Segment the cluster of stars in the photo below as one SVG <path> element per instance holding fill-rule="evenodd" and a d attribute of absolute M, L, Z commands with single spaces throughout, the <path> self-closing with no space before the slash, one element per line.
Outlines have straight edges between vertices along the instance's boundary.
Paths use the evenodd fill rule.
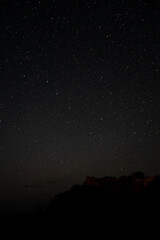
<path fill-rule="evenodd" d="M 134 6 L 126 0 L 112 1 L 95 1 L 91 0 L 83 1 L 78 0 L 72 1 L 67 1 L 61 5 L 59 1 L 16 1 L 10 4 L 4 1 L 3 9 L 5 21 L 5 26 L 0 38 L 2 48 L 3 64 L 0 68 L 2 72 L 1 78 L 3 82 L 1 90 L 0 116 L 1 142 L 0 150 L 3 158 L 3 179 L 8 175 L 8 186 L 13 178 L 20 185 L 29 185 L 37 181 L 51 179 L 55 177 L 68 179 L 76 181 L 84 179 L 86 175 L 117 175 L 123 173 L 128 173 L 138 170 L 155 173 L 160 166 L 156 163 L 159 156 L 159 109 L 160 105 L 159 96 L 159 84 L 160 52 L 159 39 L 160 33 L 158 11 L 154 4 L 144 0 L 136 2 Z M 150 169 L 146 163 L 146 159 L 151 164 Z M 10 171 L 15 167 L 16 171 Z"/>

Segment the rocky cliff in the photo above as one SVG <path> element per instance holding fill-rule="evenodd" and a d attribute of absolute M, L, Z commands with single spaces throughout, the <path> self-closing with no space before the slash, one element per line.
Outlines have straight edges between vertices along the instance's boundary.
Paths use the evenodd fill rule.
<path fill-rule="evenodd" d="M 123 176 L 119 178 L 113 177 L 109 177 L 97 178 L 92 176 L 92 177 L 87 176 L 87 178 L 83 185 L 86 186 L 95 187 L 99 187 L 110 190 L 116 191 L 120 190 L 124 190 L 127 188 L 128 188 L 133 192 L 140 192 L 144 191 L 149 184 L 154 183 L 154 182 L 156 178 L 155 176 L 147 177 L 134 174 L 130 176 Z"/>
<path fill-rule="evenodd" d="M 91 216 L 96 215 L 99 217 L 124 215 L 124 213 L 131 216 L 134 215 L 141 215 L 145 213 L 150 214 L 155 212 L 160 214 L 160 176 L 156 176 L 146 177 L 143 173 L 138 172 L 128 176 L 124 176 L 117 178 L 108 176 L 101 178 L 92 177 L 88 177 L 82 185 L 78 185 L 74 186 L 68 191 L 60 194 L 55 197 L 51 202 L 47 210 L 49 214 L 53 213 L 58 216 L 61 214 L 66 216 L 71 214 L 79 216 Z"/>

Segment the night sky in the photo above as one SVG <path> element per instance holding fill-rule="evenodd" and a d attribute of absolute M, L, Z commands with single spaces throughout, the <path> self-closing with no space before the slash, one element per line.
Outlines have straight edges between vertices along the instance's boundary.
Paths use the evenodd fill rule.
<path fill-rule="evenodd" d="M 160 2 L 145 0 L 134 1 L 120 0 L 70 0 L 66 1 L 56 0 L 44 0 L 34 1 L 28 0 L 18 1 L 0 0 L 0 6 L 2 10 L 0 36 L 0 51 L 1 55 L 0 68 L 0 201 L 7 201 L 31 199 L 49 199 L 58 193 L 68 189 L 74 184 L 83 183 L 87 175 L 97 177 L 126 175 L 136 171 L 141 171 L 148 175 L 156 175 L 160 173 L 160 82 Z"/>

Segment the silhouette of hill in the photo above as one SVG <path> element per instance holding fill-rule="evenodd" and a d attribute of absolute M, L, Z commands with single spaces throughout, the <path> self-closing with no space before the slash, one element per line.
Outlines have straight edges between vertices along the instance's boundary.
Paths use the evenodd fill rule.
<path fill-rule="evenodd" d="M 74 186 L 68 191 L 57 195 L 55 198 L 51 200 L 46 210 L 46 214 L 51 217 L 52 215 L 56 218 L 65 218 L 66 216 L 90 218 L 91 219 L 96 217 L 100 218 L 104 217 L 109 219 L 111 218 L 115 218 L 119 216 L 127 218 L 139 216 L 141 217 L 145 216 L 149 216 L 154 213 L 158 214 L 160 213 L 160 209 L 159 205 L 160 201 L 160 176 L 156 176 L 146 177 L 142 172 L 136 172 L 129 176 L 123 176 L 118 178 L 106 176 L 105 178 L 88 177 L 82 185 L 78 185 Z"/>
<path fill-rule="evenodd" d="M 160 175 L 147 177 L 139 171 L 128 176 L 122 176 L 118 178 L 107 176 L 102 178 L 90 177 L 88 176 L 82 185 L 73 185 L 70 190 L 57 195 L 51 200 L 46 208 L 38 213 L 29 215 L 22 214 L 10 216 L 1 216 L 1 222 L 3 222 L 14 224 L 30 224 L 41 226 L 54 226 L 54 230 L 58 226 L 75 225 L 80 226 L 83 222 L 83 225 L 89 226 L 97 225 L 97 221 L 100 227 L 101 224 L 120 225 L 122 226 L 130 223 L 135 224 L 135 221 L 141 223 L 155 219 L 159 219 L 160 213 Z"/>

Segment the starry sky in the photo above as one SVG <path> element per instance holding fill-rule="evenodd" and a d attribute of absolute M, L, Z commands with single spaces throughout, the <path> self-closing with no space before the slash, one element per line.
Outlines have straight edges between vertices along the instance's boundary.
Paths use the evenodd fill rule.
<path fill-rule="evenodd" d="M 145 0 L 128 1 L 124 0 L 70 0 L 66 1 L 56 0 L 30 0 L 16 1 L 0 0 L 2 10 L 0 36 L 1 59 L 0 66 L 0 201 L 23 199 L 47 199 L 77 183 L 83 183 L 87 175 L 101 177 L 108 175 L 115 176 L 130 174 L 135 171 L 142 171 L 147 175 L 155 175 L 160 173 L 160 116 L 159 112 L 160 102 L 160 2 Z"/>

